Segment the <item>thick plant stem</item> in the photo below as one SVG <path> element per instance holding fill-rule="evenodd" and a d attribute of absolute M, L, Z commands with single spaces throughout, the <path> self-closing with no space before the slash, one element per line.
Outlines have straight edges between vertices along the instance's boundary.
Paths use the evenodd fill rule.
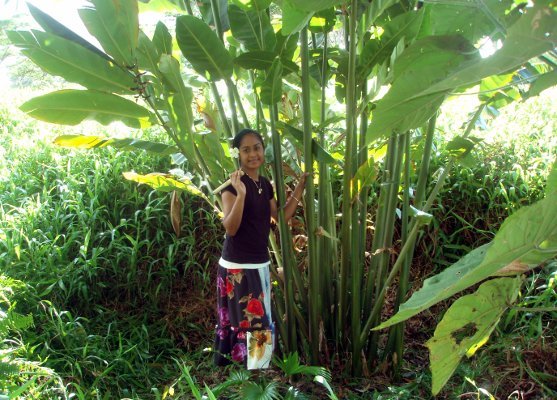
<path fill-rule="evenodd" d="M 238 121 L 236 103 L 234 93 L 234 84 L 230 79 L 226 79 L 225 82 L 226 82 L 229 102 L 229 108 L 231 111 L 232 122 L 233 132 L 238 132 L 240 129 Z"/>
<path fill-rule="evenodd" d="M 246 113 L 240 96 L 236 85 L 232 83 L 231 88 L 233 91 L 234 98 L 237 106 L 238 111 L 239 110 L 242 117 L 243 123 L 243 127 L 245 128 L 249 128 L 250 126 L 249 120 Z"/>
<path fill-rule="evenodd" d="M 308 251 L 309 285 L 308 293 L 310 338 L 311 354 L 311 359 L 312 363 L 318 363 L 319 341 L 319 328 L 321 320 L 322 311 L 320 301 L 320 273 L 317 263 L 315 225 L 315 191 L 312 178 L 314 173 L 313 165 L 311 111 L 310 102 L 310 93 L 309 56 L 307 28 L 303 28 L 300 35 L 301 49 L 302 96 L 302 104 L 304 141 L 304 170 L 308 173 L 310 178 L 307 182 L 305 200 L 306 232 L 308 240 L 307 247 Z"/>
<path fill-rule="evenodd" d="M 292 257 L 292 243 L 289 229 L 285 219 L 283 207 L 286 202 L 284 189 L 284 181 L 282 171 L 282 163 L 280 139 L 279 135 L 275 128 L 275 122 L 278 118 L 276 106 L 272 105 L 268 107 L 271 115 L 270 120 L 274 158 L 273 168 L 275 185 L 276 183 L 278 213 L 281 250 L 284 271 L 285 283 L 285 321 L 287 328 L 287 335 L 284 339 L 287 352 L 292 352 L 296 350 L 297 346 L 297 328 L 295 310 L 294 286 L 292 286 L 294 265 Z"/>
<path fill-rule="evenodd" d="M 409 256 L 410 252 L 414 245 L 418 232 L 422 225 L 419 219 L 415 219 L 410 229 L 410 233 L 407 241 L 402 248 L 400 253 L 392 269 L 379 294 L 378 298 L 383 299 L 389 285 L 398 273 L 404 262 L 405 257 Z M 428 212 L 436 199 L 447 177 L 452 166 L 456 159 L 453 155 L 449 159 L 444 169 L 443 169 L 422 210 L 424 212 Z M 366 340 L 375 321 L 379 316 L 381 309 L 382 301 L 376 301 L 375 305 L 370 314 L 362 331 L 360 338 L 363 343 Z M 470 121 L 462 137 L 466 138 L 470 133 L 486 105 L 485 103 L 482 103 Z"/>
<path fill-rule="evenodd" d="M 223 33 L 222 23 L 220 19 L 220 11 L 219 0 L 210 0 L 211 8 L 216 29 L 218 37 L 223 41 Z"/>

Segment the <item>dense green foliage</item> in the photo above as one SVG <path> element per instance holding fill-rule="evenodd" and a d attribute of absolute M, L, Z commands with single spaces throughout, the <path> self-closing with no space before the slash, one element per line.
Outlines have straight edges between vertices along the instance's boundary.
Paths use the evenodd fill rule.
<path fill-rule="evenodd" d="M 11 325 L 4 348 L 11 349 L 2 381 L 5 389 L 14 393 L 12 384 L 24 388 L 26 398 L 61 398 L 73 392 L 79 398 L 127 397 L 138 398 L 161 398 L 165 392 L 177 398 L 190 398 L 187 367 L 203 393 L 205 381 L 215 393 L 242 393 L 244 378 L 212 369 L 210 354 L 201 350 L 211 346 L 213 321 L 212 272 L 219 253 L 222 230 L 215 214 L 194 197 L 185 197 L 181 239 L 173 236 L 168 210 L 171 197 L 121 179 L 124 171 L 166 170 L 171 167 L 163 158 L 108 148 L 85 153 L 78 150 L 64 150 L 51 145 L 52 138 L 68 131 L 13 117 L 13 109 L 2 108 L 0 207 L 0 271 L 18 283 L 4 280 L 2 311 L 33 316 L 33 326 Z M 509 139 L 501 134 L 493 144 L 485 143 L 476 155 L 480 159 L 487 155 L 488 162 L 456 167 L 442 194 L 438 208 L 450 207 L 451 212 L 440 214 L 424 235 L 413 274 L 415 286 L 436 267 L 451 262 L 473 247 L 489 241 L 503 219 L 519 205 L 531 203 L 541 196 L 554 150 L 554 135 L 542 135 L 547 125 L 554 132 L 555 111 L 538 101 L 506 113 L 506 127 L 521 126 L 523 131 L 535 125 L 527 118 L 535 112 L 540 116 L 536 131 Z M 550 309 L 555 303 L 555 263 L 547 264 L 542 271 L 530 275 L 520 305 L 539 311 L 525 312 L 518 308 L 505 315 L 496 340 L 471 361 L 463 364 L 447 393 L 477 391 L 464 377 L 497 395 L 506 395 L 532 381 L 538 393 L 553 394 L 555 371 L 535 357 L 555 357 L 554 347 L 555 311 Z M 414 372 L 424 354 L 414 342 L 404 359 L 403 374 L 412 380 L 404 386 L 388 388 L 373 384 L 372 389 L 383 390 L 382 398 L 407 398 L 428 396 L 429 375 Z M 356 381 L 340 374 L 333 382 L 334 392 L 355 398 L 370 383 L 366 380 Z M 267 389 L 284 396 L 289 385 L 286 374 L 259 376 L 257 383 L 265 389 L 274 377 L 281 386 Z M 406 328 L 425 340 L 431 335 L 436 318 L 426 317 Z M 301 379 L 298 391 L 326 397 L 326 391 Z M 500 367 L 510 373 L 522 365 L 520 380 L 500 375 Z M 501 360 L 498 350 L 512 343 L 514 349 Z M 434 158 L 433 168 L 444 160 Z M 532 146 L 531 137 L 537 137 L 537 146 Z M 499 151 L 511 145 L 514 151 Z M 227 381 L 227 390 L 217 384 Z M 536 160 L 535 168 L 526 168 Z"/>

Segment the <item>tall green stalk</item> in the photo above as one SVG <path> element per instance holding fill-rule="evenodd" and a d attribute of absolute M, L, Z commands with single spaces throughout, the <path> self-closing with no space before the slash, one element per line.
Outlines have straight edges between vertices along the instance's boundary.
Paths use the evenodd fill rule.
<path fill-rule="evenodd" d="M 309 310 L 310 332 L 311 359 L 312 363 L 318 363 L 319 343 L 319 328 L 321 320 L 322 311 L 320 297 L 321 290 L 320 285 L 320 273 L 317 262 L 315 226 L 315 190 L 312 177 L 314 173 L 313 165 L 311 111 L 310 102 L 310 91 L 309 56 L 307 28 L 303 28 L 300 36 L 301 50 L 302 99 L 304 145 L 304 171 L 310 175 L 306 186 L 305 207 L 307 244 L 308 254 L 309 282 L 308 298 Z"/>

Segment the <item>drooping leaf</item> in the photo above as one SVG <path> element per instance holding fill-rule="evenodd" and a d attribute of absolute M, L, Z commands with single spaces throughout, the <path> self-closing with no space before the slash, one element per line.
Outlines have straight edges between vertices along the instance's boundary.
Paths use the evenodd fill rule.
<path fill-rule="evenodd" d="M 432 36 L 416 41 L 405 50 L 397 59 L 393 67 L 394 75 L 392 86 L 385 96 L 377 102 L 377 106 L 373 113 L 373 118 L 367 133 L 367 143 L 389 134 L 393 131 L 401 132 L 423 125 L 433 114 L 441 104 L 448 92 L 448 89 L 425 96 L 418 96 L 414 94 L 424 92 L 437 82 L 446 78 L 465 61 L 479 58 L 473 47 L 466 40 L 459 36 L 441 37 Z"/>
<path fill-rule="evenodd" d="M 204 193 L 188 179 L 178 180 L 168 174 L 158 173 L 152 173 L 144 175 L 141 175 L 134 172 L 125 172 L 123 175 L 125 179 L 142 184 L 146 184 L 152 188 L 164 192 L 171 192 L 175 190 L 184 191 L 194 195 L 202 197 L 208 201 L 208 200 Z"/>
<path fill-rule="evenodd" d="M 76 125 L 85 120 L 94 120 L 104 125 L 117 121 L 120 121 L 132 128 L 147 128 L 155 118 L 147 109 L 127 99 L 111 94 L 89 90 L 61 90 L 33 98 L 24 103 L 20 109 L 32 117 L 47 122 L 66 125 Z"/>
<path fill-rule="evenodd" d="M 474 43 L 485 37 L 489 36 L 493 37 L 495 32 L 499 32 L 499 37 L 505 32 L 506 26 L 506 15 L 507 11 L 512 6 L 513 0 L 468 0 L 466 1 L 444 2 L 424 2 L 423 8 L 425 15 L 421 35 L 454 35 L 459 34 Z"/>
<path fill-rule="evenodd" d="M 248 50 L 273 50 L 276 43 L 275 34 L 270 22 L 268 15 L 264 12 L 249 11 L 239 7 L 234 4 L 230 4 L 228 10 L 229 19 L 232 33 L 235 38 Z"/>
<path fill-rule="evenodd" d="M 557 254 L 557 194 L 553 190 L 545 198 L 532 205 L 520 209 L 505 220 L 493 241 L 474 250 L 451 266 L 440 273 L 425 280 L 422 288 L 413 294 L 411 298 L 400 306 L 399 311 L 392 317 L 378 326 L 374 330 L 381 329 L 405 320 L 441 301 L 491 276 L 511 264 L 522 264 L 532 268 Z"/>
<path fill-rule="evenodd" d="M 557 69 L 552 71 L 544 74 L 537 77 L 533 83 L 531 84 L 530 88 L 527 93 L 527 98 L 539 95 L 543 91 L 549 88 L 557 85 Z"/>
<path fill-rule="evenodd" d="M 182 206 L 180 198 L 180 191 L 172 191 L 170 213 L 172 226 L 177 237 L 180 237 L 181 232 L 182 214 Z"/>
<path fill-rule="evenodd" d="M 92 7 L 88 6 L 77 11 L 88 30 L 99 42 L 103 48 L 120 66 L 131 67 L 135 66 L 135 52 L 137 47 L 139 30 L 138 15 L 138 5 L 136 0 L 90 0 Z"/>
<path fill-rule="evenodd" d="M 112 58 L 92 44 L 62 24 L 57 21 L 52 17 L 30 3 L 27 3 L 30 13 L 37 22 L 45 31 L 74 42 L 97 54 L 108 61 L 113 62 Z"/>
<path fill-rule="evenodd" d="M 516 278 L 500 278 L 488 281 L 481 285 L 475 293 L 460 298 L 453 303 L 437 326 L 433 337 L 427 343 L 430 353 L 430 362 L 432 373 L 432 395 L 437 395 L 454 372 L 463 356 L 471 357 L 488 339 L 506 309 L 515 302 L 519 292 L 520 280 Z"/>
<path fill-rule="evenodd" d="M 152 12 L 152 11 L 161 13 L 166 12 L 185 11 L 182 5 L 182 1 L 176 0 L 139 0 L 138 4 L 139 6 L 139 12 Z"/>
<path fill-rule="evenodd" d="M 557 10 L 544 2 L 536 2 L 532 8 L 527 8 L 525 14 L 519 18 L 517 22 L 508 28 L 506 37 L 501 48 L 489 57 L 479 60 L 470 60 L 451 72 L 449 76 L 419 93 L 416 93 L 413 97 L 421 96 L 458 87 L 471 85 L 486 77 L 515 69 L 532 58 L 544 53 L 554 47 L 554 38 L 557 34 Z"/>
<path fill-rule="evenodd" d="M 447 144 L 446 149 L 451 156 L 458 158 L 462 158 L 468 155 L 471 151 L 475 145 L 474 141 L 469 139 L 458 136 L 454 138 Z"/>
<path fill-rule="evenodd" d="M 177 18 L 176 33 L 178 44 L 184 56 L 198 73 L 212 81 L 228 78 L 232 75 L 233 69 L 233 63 L 232 58 L 220 40 L 207 24 L 194 16 L 184 15 Z"/>
<path fill-rule="evenodd" d="M 281 5 L 282 15 L 282 35 L 289 35 L 297 33 L 301 31 L 308 23 L 313 15 L 315 11 L 313 10 L 309 11 L 305 11 L 295 7 L 291 2 L 291 0 L 283 0 Z"/>
<path fill-rule="evenodd" d="M 141 150 L 160 155 L 165 156 L 179 152 L 178 147 L 165 144 L 132 138 L 111 138 L 89 135 L 62 135 L 54 138 L 54 144 L 64 147 L 91 149 L 101 148 L 109 146 L 124 150 L 134 151 Z"/>
<path fill-rule="evenodd" d="M 8 31 L 7 36 L 14 45 L 21 48 L 21 52 L 49 74 L 60 76 L 70 82 L 77 83 L 90 89 L 96 89 L 121 94 L 133 94 L 132 88 L 136 86 L 133 74 L 124 71 L 96 53 L 89 50 L 81 45 L 50 33 L 32 30 L 34 31 Z"/>
<path fill-rule="evenodd" d="M 261 89 L 261 94 L 260 98 L 262 103 L 266 105 L 273 105 L 277 103 L 281 100 L 282 96 L 282 65 L 279 59 L 275 59 L 271 68 L 264 82 Z"/>

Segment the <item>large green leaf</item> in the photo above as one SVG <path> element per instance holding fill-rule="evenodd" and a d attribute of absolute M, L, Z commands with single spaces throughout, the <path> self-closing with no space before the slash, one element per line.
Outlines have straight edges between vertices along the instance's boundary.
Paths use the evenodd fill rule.
<path fill-rule="evenodd" d="M 546 195 L 557 195 L 557 159 L 556 159 L 553 164 L 551 171 L 547 179 L 547 180 L 545 191 Z"/>
<path fill-rule="evenodd" d="M 261 94 L 260 98 L 262 103 L 266 105 L 274 105 L 280 101 L 282 97 L 282 65 L 279 59 L 275 59 L 271 68 L 262 86 L 261 90 Z"/>
<path fill-rule="evenodd" d="M 165 24 L 159 21 L 156 26 L 152 41 L 155 46 L 160 54 L 165 54 L 172 55 L 173 48 L 172 43 L 172 36 L 169 31 Z"/>
<path fill-rule="evenodd" d="M 330 8 L 318 12 L 313 15 L 309 22 L 308 26 L 308 30 L 313 33 L 327 33 L 333 30 L 336 23 L 336 13 L 334 8 Z"/>
<path fill-rule="evenodd" d="M 486 77 L 506 72 L 519 67 L 527 61 L 555 47 L 554 39 L 557 35 L 557 10 L 551 6 L 541 4 L 546 2 L 538 2 L 531 8 L 526 8 L 527 12 L 522 16 L 508 29 L 506 38 L 501 48 L 492 55 L 482 60 L 472 60 L 453 70 L 449 76 L 419 93 L 415 93 L 412 97 L 416 97 L 439 92 L 473 84 Z"/>
<path fill-rule="evenodd" d="M 50 74 L 60 76 L 68 81 L 77 83 L 88 88 L 123 94 L 133 94 L 132 88 L 136 86 L 133 75 L 128 72 L 124 71 L 96 53 L 89 50 L 81 45 L 50 33 L 33 30 L 29 32 L 25 31 L 7 31 L 8 37 L 14 45 L 21 48 L 22 53 L 28 57 L 41 68 Z"/>
<path fill-rule="evenodd" d="M 164 156 L 173 154 L 179 152 L 179 149 L 175 146 L 132 138 L 110 138 L 88 135 L 63 135 L 55 138 L 54 143 L 59 146 L 66 147 L 88 149 L 95 149 L 109 146 L 124 150 L 134 151 L 137 150 L 143 150 L 152 153 Z"/>
<path fill-rule="evenodd" d="M 475 293 L 460 298 L 449 308 L 436 328 L 434 335 L 427 343 L 430 353 L 430 361 L 432 373 L 432 394 L 437 395 L 456 369 L 463 356 L 471 357 L 488 339 L 501 317 L 508 307 L 514 303 L 519 293 L 520 279 L 516 278 L 499 278 L 483 283 Z"/>
<path fill-rule="evenodd" d="M 127 99 L 111 94 L 88 90 L 61 90 L 34 98 L 24 103 L 20 108 L 24 112 L 34 118 L 52 123 L 67 125 L 76 125 L 85 120 L 94 120 L 104 125 L 117 121 L 120 121 L 132 128 L 144 128 L 150 126 L 155 117 L 145 108 Z"/>
<path fill-rule="evenodd" d="M 408 12 L 396 17 L 383 26 L 383 32 L 380 39 L 372 39 L 367 42 L 358 60 L 359 80 L 363 79 L 368 76 L 376 64 L 384 62 L 391 54 L 401 39 L 405 38 L 406 43 L 411 43 L 413 38 L 416 36 L 421 25 L 423 17 L 423 11 L 420 10 L 416 12 Z"/>
<path fill-rule="evenodd" d="M 45 31 L 74 42 L 82 46 L 104 58 L 108 61 L 113 62 L 112 58 L 89 42 L 69 29 L 41 10 L 30 3 L 27 3 L 31 14 L 36 21 Z"/>
<path fill-rule="evenodd" d="M 449 89 L 424 96 L 416 96 L 415 93 L 422 93 L 437 82 L 449 76 L 453 70 L 469 59 L 478 59 L 478 55 L 466 40 L 458 36 L 433 36 L 416 41 L 405 50 L 397 59 L 393 67 L 394 77 L 391 89 L 377 104 L 376 108 L 373 112 L 373 118 L 367 133 L 367 142 L 387 135 L 394 131 L 402 132 L 422 125 L 429 119 L 438 108 L 448 93 Z"/>
<path fill-rule="evenodd" d="M 233 63 L 232 58 L 220 40 L 208 25 L 201 20 L 192 16 L 184 15 L 177 18 L 176 33 L 178 44 L 184 56 L 198 73 L 212 81 L 215 81 L 231 77 L 233 70 Z"/>
<path fill-rule="evenodd" d="M 370 9 L 369 13 L 371 17 L 371 23 L 375 22 L 388 8 L 396 4 L 398 0 L 375 0 L 371 2 Z"/>
<path fill-rule="evenodd" d="M 144 32 L 140 30 L 139 35 L 138 47 L 136 54 L 138 67 L 142 70 L 152 71 L 151 72 L 156 75 L 158 71 L 158 63 L 160 58 L 160 54 L 157 48 Z"/>
<path fill-rule="evenodd" d="M 178 139 L 186 150 L 187 152 L 186 157 L 191 160 L 194 160 L 193 143 L 191 137 L 194 117 L 192 109 L 193 95 L 192 88 L 186 87 L 181 77 L 179 63 L 176 59 L 169 55 L 163 53 L 159 66 L 160 70 L 164 77 L 168 88 L 168 92 L 171 93 L 170 100 L 173 114 L 178 126 Z"/>
<path fill-rule="evenodd" d="M 497 273 L 508 266 L 521 266 L 521 270 L 532 268 L 557 255 L 557 195 L 553 190 L 545 198 L 532 205 L 520 209 L 505 220 L 493 241 L 474 250 L 442 272 L 424 281 L 423 287 L 412 295 L 410 299 L 400 306 L 400 310 L 392 317 L 378 326 L 374 330 L 381 329 L 405 320 L 441 301 Z"/>
<path fill-rule="evenodd" d="M 251 10 L 259 12 L 263 11 L 269 7 L 272 1 L 270 0 L 232 0 L 233 4 L 237 5 L 237 6 L 247 10 Z"/>
<path fill-rule="evenodd" d="M 264 12 L 249 11 L 239 7 L 234 4 L 230 4 L 228 10 L 229 20 L 233 36 L 242 43 L 247 50 L 273 50 L 275 46 L 276 42 L 275 34 L 270 22 L 268 15 Z"/>
<path fill-rule="evenodd" d="M 499 36 L 504 33 L 506 12 L 513 4 L 513 0 L 469 0 L 465 1 L 443 2 L 425 2 L 423 9 L 425 13 L 421 36 L 438 35 L 454 35 L 458 34 L 463 36 L 474 43 L 487 36 L 493 37 L 494 33 L 499 32 Z"/>
<path fill-rule="evenodd" d="M 184 191 L 203 198 L 208 201 L 209 201 L 202 191 L 189 180 L 188 179 L 178 180 L 168 174 L 156 173 L 152 173 L 144 175 L 141 175 L 134 172 L 125 172 L 124 174 L 125 179 L 142 184 L 146 184 L 156 190 L 164 192 L 171 192 L 177 190 Z"/>
<path fill-rule="evenodd" d="M 483 78 L 512 70 L 532 58 L 554 47 L 553 39 L 557 34 L 557 11 L 549 6 L 536 3 L 508 29 L 507 36 L 501 49 L 488 58 L 481 59 L 465 39 L 459 36 L 437 37 L 427 37 L 417 41 L 402 53 L 393 66 L 395 76 L 391 89 L 377 104 L 367 135 L 368 142 L 386 135 L 393 130 L 403 131 L 422 125 L 436 110 L 448 93 L 459 87 L 466 87 L 478 82 Z M 451 51 L 454 55 L 452 61 L 450 56 Z"/>
<path fill-rule="evenodd" d="M 291 5 L 291 0 L 282 0 L 281 11 L 282 9 L 282 35 L 289 35 L 297 33 L 301 31 L 308 23 L 312 17 L 315 11 L 304 11 L 297 8 L 292 4 Z"/>
<path fill-rule="evenodd" d="M 184 1 L 178 0 L 139 0 L 138 4 L 139 8 L 139 12 L 160 12 L 158 13 L 166 12 L 185 11 L 182 5 Z"/>
<path fill-rule="evenodd" d="M 266 70 L 270 69 L 277 56 L 274 52 L 260 50 L 257 50 L 243 53 L 234 59 L 234 63 L 239 66 L 246 69 L 251 69 Z M 296 63 L 289 60 L 281 58 L 281 62 L 283 65 L 283 75 L 298 71 L 299 69 Z"/>
<path fill-rule="evenodd" d="M 90 0 L 93 6 L 88 6 L 78 11 L 83 22 L 88 30 L 99 42 L 105 51 L 113 57 L 116 62 L 122 66 L 131 67 L 135 65 L 135 52 L 137 47 L 139 30 L 138 17 L 138 7 L 137 0 Z"/>

